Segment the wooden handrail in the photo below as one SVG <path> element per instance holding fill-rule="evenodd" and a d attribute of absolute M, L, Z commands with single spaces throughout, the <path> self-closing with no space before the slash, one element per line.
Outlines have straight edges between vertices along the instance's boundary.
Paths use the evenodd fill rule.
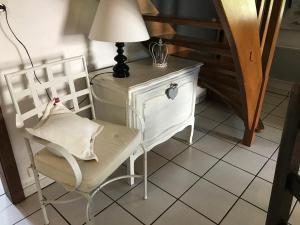
<path fill-rule="evenodd" d="M 148 14 L 143 14 L 143 17 L 145 21 L 159 22 L 164 23 L 182 25 L 186 25 L 199 27 L 211 29 L 222 30 L 222 27 L 220 22 L 215 20 L 203 20 L 196 18 L 182 18 L 171 16 L 156 15 Z"/>

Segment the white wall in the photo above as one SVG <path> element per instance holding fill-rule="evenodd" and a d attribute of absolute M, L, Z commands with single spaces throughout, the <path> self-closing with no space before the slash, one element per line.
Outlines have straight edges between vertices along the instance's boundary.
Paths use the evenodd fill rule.
<path fill-rule="evenodd" d="M 114 64 L 113 58 L 115 54 L 115 49 L 113 43 L 90 42 L 87 37 L 99 0 L 3 0 L 0 2 L 6 4 L 9 18 L 12 27 L 18 36 L 27 46 L 32 56 L 34 63 L 38 64 L 45 61 L 75 56 L 83 54 L 87 56 L 88 62 L 90 68 L 100 68 L 112 65 Z M 19 132 L 15 127 L 15 116 L 5 82 L 1 75 L 0 83 L 1 87 L 0 92 L 0 101 L 3 112 L 10 137 L 22 183 L 26 194 L 32 192 L 33 177 L 28 176 L 27 171 L 29 163 L 24 144 Z M 23 64 L 28 64 L 28 60 L 23 49 L 13 38 L 6 25 L 4 13 L 0 13 L 0 73 L 12 72 L 21 69 Z M 145 57 L 147 54 L 145 49 L 139 44 L 132 44 L 127 47 L 127 55 L 130 60 Z"/>
<path fill-rule="evenodd" d="M 282 80 L 293 82 L 300 82 L 300 65 L 299 61 L 300 55 L 300 30 L 291 30 L 281 29 L 277 45 L 271 70 L 271 77 Z"/>

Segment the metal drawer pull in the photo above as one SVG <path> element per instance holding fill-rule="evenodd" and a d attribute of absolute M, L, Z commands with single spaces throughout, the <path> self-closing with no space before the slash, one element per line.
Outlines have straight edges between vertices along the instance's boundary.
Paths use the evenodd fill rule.
<path fill-rule="evenodd" d="M 168 98 L 174 100 L 176 97 L 178 93 L 178 84 L 175 83 L 171 83 L 169 88 L 168 89 L 167 88 L 165 92 Z"/>

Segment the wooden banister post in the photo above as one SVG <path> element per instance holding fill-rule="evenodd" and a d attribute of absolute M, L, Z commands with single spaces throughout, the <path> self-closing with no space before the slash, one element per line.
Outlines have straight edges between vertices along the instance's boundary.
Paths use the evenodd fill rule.
<path fill-rule="evenodd" d="M 3 186 L 6 194 L 9 199 L 15 204 L 16 204 L 24 200 L 25 198 L 23 190 L 18 171 L 16 163 L 11 145 L 6 126 L 3 116 L 1 106 L 0 109 L 0 163 L 0 175 Z"/>

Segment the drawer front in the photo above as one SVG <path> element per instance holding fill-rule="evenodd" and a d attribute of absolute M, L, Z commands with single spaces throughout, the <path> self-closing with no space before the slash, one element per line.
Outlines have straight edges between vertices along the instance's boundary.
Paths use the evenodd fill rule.
<path fill-rule="evenodd" d="M 194 117 L 194 108 L 196 92 L 196 76 L 190 76 L 184 77 L 180 79 L 165 82 L 143 93 L 138 94 L 135 99 L 136 107 L 145 120 L 145 124 L 144 141 L 150 141 L 164 134 L 174 127 Z M 166 93 L 166 89 L 170 88 L 171 84 L 177 84 L 178 91 L 177 95 L 173 100 L 169 98 Z"/>

